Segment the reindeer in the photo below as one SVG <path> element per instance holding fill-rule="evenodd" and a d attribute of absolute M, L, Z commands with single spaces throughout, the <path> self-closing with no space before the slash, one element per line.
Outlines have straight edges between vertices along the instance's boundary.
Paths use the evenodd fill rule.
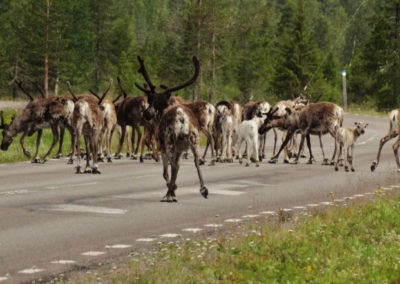
<path fill-rule="evenodd" d="M 4 125 L 3 136 L 1 147 L 2 150 L 6 151 L 12 142 L 14 137 L 19 133 L 23 133 L 20 139 L 20 143 L 24 153 L 27 157 L 31 157 L 30 152 L 25 149 L 24 142 L 24 138 L 27 136 L 31 136 L 37 131 L 36 146 L 34 157 L 32 163 L 46 162 L 48 157 L 59 140 L 60 136 L 57 129 L 60 127 L 62 133 L 57 157 L 61 156 L 63 135 L 66 126 L 71 131 L 72 129 L 67 121 L 71 116 L 71 102 L 67 100 L 63 100 L 61 105 L 57 105 L 62 98 L 56 97 L 34 99 L 23 87 L 21 82 L 16 81 L 17 85 L 30 100 L 28 104 L 23 110 L 21 115 L 14 117 L 9 125 Z M 47 128 L 51 128 L 53 135 L 52 145 L 41 161 L 39 157 L 39 148 L 43 131 L 43 128 Z M 36 86 L 40 92 L 40 87 Z"/>
<path fill-rule="evenodd" d="M 217 157 L 217 161 L 226 162 L 233 162 L 232 144 L 232 139 L 234 128 L 234 116 L 233 114 L 234 110 L 234 106 L 230 102 L 226 101 L 221 101 L 217 103 L 216 108 L 216 113 L 214 122 L 214 126 L 213 133 L 214 131 L 215 149 Z M 219 156 L 219 148 L 221 148 L 221 153 Z"/>
<path fill-rule="evenodd" d="M 102 136 L 101 141 L 102 139 L 100 150 L 99 161 L 104 161 L 104 153 L 106 154 L 107 162 L 112 162 L 111 155 L 111 151 L 112 135 L 113 131 L 117 124 L 117 119 L 116 110 L 114 104 L 115 99 L 113 102 L 103 101 L 101 105 L 102 107 L 104 119 L 104 127 Z M 88 91 L 97 98 L 100 99 L 99 95 L 95 92 L 91 90 Z"/>
<path fill-rule="evenodd" d="M 400 163 L 398 155 L 398 149 L 400 146 L 400 138 L 399 134 L 400 128 L 400 109 L 396 109 L 391 111 L 389 116 L 390 120 L 389 130 L 386 136 L 383 137 L 380 141 L 380 143 L 378 151 L 376 160 L 373 161 L 371 165 L 371 170 L 373 173 L 379 164 L 381 153 L 381 151 L 384 145 L 390 140 L 396 137 L 398 137 L 397 141 L 392 145 L 396 162 L 398 167 L 397 171 L 400 172 Z"/>
<path fill-rule="evenodd" d="M 199 154 L 199 132 L 201 127 L 199 118 L 195 114 L 193 104 L 185 104 L 172 106 L 168 107 L 168 103 L 172 93 L 193 84 L 199 75 L 199 63 L 197 58 L 193 56 L 193 62 L 195 71 L 193 76 L 187 81 L 175 87 L 165 89 L 157 91 L 147 72 L 142 57 L 137 57 L 140 65 L 139 71 L 149 86 L 149 90 L 136 83 L 135 85 L 144 92 L 148 100 L 149 105 L 144 114 L 147 119 L 155 118 L 159 122 L 158 131 L 158 146 L 163 162 L 163 176 L 167 183 L 168 190 L 166 196 L 160 201 L 177 202 L 175 192 L 177 188 L 176 181 L 179 169 L 179 161 L 182 153 L 190 149 L 193 153 L 195 166 L 200 180 L 200 193 L 206 199 L 208 195 L 208 190 L 204 183 L 200 167 Z M 169 176 L 168 165 L 171 164 L 171 179 Z"/>
<path fill-rule="evenodd" d="M 250 101 L 252 102 L 249 102 L 243 106 L 243 120 L 249 120 L 253 119 L 256 115 L 258 113 L 268 113 L 271 108 L 268 102 L 264 101 L 254 101 L 256 102 Z M 262 134 L 264 135 L 259 135 L 258 147 L 259 159 L 261 161 L 265 158 L 266 136 L 267 133 Z M 275 137 L 275 141 L 277 138 L 277 134 L 275 129 L 273 129 Z M 275 147 L 274 149 L 274 155 L 275 153 Z"/>
<path fill-rule="evenodd" d="M 299 159 L 301 150 L 304 143 L 304 139 L 307 139 L 307 144 L 310 155 L 308 163 L 312 165 L 313 157 L 311 149 L 310 135 L 323 135 L 329 133 L 332 137 L 336 139 L 336 132 L 338 128 L 342 126 L 343 120 L 343 109 L 335 104 L 328 102 L 321 102 L 319 103 L 313 103 L 306 106 L 300 106 L 294 109 L 288 107 L 285 109 L 286 113 L 283 117 L 273 115 L 279 110 L 275 109 L 272 109 L 269 115 L 260 129 L 258 133 L 264 133 L 273 127 L 277 127 L 288 131 L 287 135 L 277 154 L 271 159 L 274 163 L 278 158 L 280 153 L 288 143 L 294 134 L 299 131 L 302 135 L 298 153 L 293 163 L 297 163 Z M 336 147 L 331 162 L 333 164 L 336 153 Z M 323 158 L 326 162 L 324 151 L 323 152 Z"/>
<path fill-rule="evenodd" d="M 342 148 L 344 153 L 345 167 L 345 171 L 349 172 L 348 165 L 349 162 L 353 173 L 355 170 L 353 166 L 354 154 L 354 147 L 355 143 L 359 136 L 365 133 L 365 129 L 368 125 L 368 123 L 360 122 L 355 122 L 356 127 L 355 129 L 345 128 L 340 127 L 337 131 L 336 134 L 335 148 L 338 149 L 339 147 L 339 155 L 337 155 L 335 166 L 335 171 L 338 171 L 338 167 L 339 157 L 341 156 Z"/>
<path fill-rule="evenodd" d="M 97 102 L 81 99 L 76 101 L 73 114 L 73 124 L 75 129 L 76 141 L 80 141 L 80 137 L 83 133 L 86 149 L 86 167 L 84 173 L 100 174 L 97 163 L 98 157 L 97 152 L 98 154 L 99 145 L 101 145 L 101 137 L 104 127 L 104 108 L 102 105 L 103 100 L 110 89 L 112 84 L 112 79 L 110 79 L 108 88 L 105 91 L 102 96 Z M 78 155 L 77 162 L 76 173 L 82 173 L 80 163 L 81 162 L 80 147 L 77 147 Z M 92 156 L 92 166 L 90 169 L 90 156 Z"/>

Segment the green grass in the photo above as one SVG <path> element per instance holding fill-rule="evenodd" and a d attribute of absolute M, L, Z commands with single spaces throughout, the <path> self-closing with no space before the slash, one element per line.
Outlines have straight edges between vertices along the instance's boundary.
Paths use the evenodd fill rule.
<path fill-rule="evenodd" d="M 347 111 L 348 113 L 364 115 L 369 115 L 376 116 L 385 117 L 389 114 L 387 113 L 389 112 L 379 111 L 376 105 L 373 101 L 368 101 L 362 104 L 350 104 L 348 107 Z"/>
<path fill-rule="evenodd" d="M 253 225 L 247 228 L 247 234 L 237 232 L 228 238 L 221 237 L 212 241 L 188 242 L 181 244 L 163 245 L 155 256 L 151 255 L 134 259 L 124 268 L 98 272 L 95 277 L 86 275 L 74 280 L 73 283 L 94 283 L 98 281 L 108 283 L 307 283 L 400 283 L 400 197 L 386 197 L 375 202 L 360 204 L 347 209 L 334 208 L 322 213 L 315 214 L 300 222 L 295 217 L 291 224 L 275 224 Z"/>

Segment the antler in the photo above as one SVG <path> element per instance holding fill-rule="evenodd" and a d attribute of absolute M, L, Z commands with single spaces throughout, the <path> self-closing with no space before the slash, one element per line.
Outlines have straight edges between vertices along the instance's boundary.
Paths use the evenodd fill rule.
<path fill-rule="evenodd" d="M 118 75 L 117 79 L 119 87 L 121 91 L 122 96 L 123 94 L 124 100 L 127 96 L 127 94 L 125 90 L 122 85 L 120 77 Z"/>
<path fill-rule="evenodd" d="M 119 94 L 112 102 L 114 104 L 117 102 L 122 95 L 123 94 Z"/>
<path fill-rule="evenodd" d="M 73 98 L 73 99 L 75 102 L 79 100 L 78 99 L 75 94 L 73 90 L 72 89 L 71 85 L 69 81 L 66 82 L 66 83 L 69 91 Z"/>
<path fill-rule="evenodd" d="M 41 87 L 37 81 L 33 81 L 33 83 L 35 87 L 39 92 L 41 94 L 42 98 L 45 98 L 46 97 L 44 91 Z"/>
<path fill-rule="evenodd" d="M 154 92 L 154 91 L 156 87 L 151 81 L 144 64 L 144 60 L 139 56 L 137 56 L 138 62 L 139 60 L 140 68 L 138 70 L 139 74 L 140 72 L 149 86 L 151 91 Z"/>
<path fill-rule="evenodd" d="M 22 87 L 22 83 L 18 80 L 15 80 L 16 83 L 23 93 L 28 96 L 31 101 L 32 101 L 34 100 L 32 96 Z"/>
<path fill-rule="evenodd" d="M 96 94 L 93 90 L 89 89 L 89 92 L 99 100 L 100 100 L 100 98 L 97 93 Z"/>
<path fill-rule="evenodd" d="M 198 60 L 196 56 L 192 56 L 194 57 L 192 59 L 195 70 L 194 75 L 189 80 L 182 84 L 175 87 L 170 88 L 166 89 L 163 93 L 170 93 L 184 88 L 194 83 L 196 80 L 199 74 L 200 65 Z"/>
<path fill-rule="evenodd" d="M 113 79 L 110 79 L 109 81 L 109 85 L 108 87 L 103 94 L 98 103 L 98 105 L 100 105 L 109 91 L 112 85 L 113 81 Z"/>

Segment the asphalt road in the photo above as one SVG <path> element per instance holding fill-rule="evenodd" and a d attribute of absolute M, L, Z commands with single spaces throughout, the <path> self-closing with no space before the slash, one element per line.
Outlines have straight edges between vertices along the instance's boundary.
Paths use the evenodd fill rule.
<path fill-rule="evenodd" d="M 76 266 L 88 266 L 114 258 L 124 256 L 158 241 L 172 239 L 179 235 L 188 238 L 196 234 L 222 229 L 232 222 L 268 213 L 279 208 L 311 208 L 329 201 L 329 193 L 333 192 L 338 200 L 353 195 L 358 196 L 372 191 L 379 186 L 400 184 L 400 173 L 397 173 L 391 146 L 394 140 L 384 147 L 380 166 L 373 174 L 370 170 L 370 164 L 375 158 L 380 138 L 387 133 L 389 125 L 388 119 L 363 116 L 346 115 L 344 124 L 351 127 L 356 120 L 370 122 L 365 135 L 359 138 L 355 151 L 355 173 L 335 172 L 332 166 L 323 166 L 318 141 L 313 137 L 313 146 L 317 164 L 306 165 L 304 158 L 299 165 L 282 164 L 282 157 L 277 165 L 268 164 L 265 160 L 258 169 L 252 164 L 250 168 L 236 163 L 202 167 L 204 177 L 210 193 L 207 200 L 200 196 L 197 176 L 192 157 L 183 161 L 178 177 L 177 203 L 162 203 L 158 201 L 166 192 L 161 163 L 150 161 L 141 164 L 137 161 L 126 159 L 100 164 L 101 175 L 75 175 L 73 166 L 66 164 L 66 160 L 52 160 L 43 165 L 26 163 L 0 164 L 0 281 L 16 283 L 41 278 L 51 274 L 69 270 Z M 331 156 L 333 149 L 333 139 L 327 136 L 324 139 L 326 152 Z M 268 158 L 271 154 L 271 135 L 268 139 Z"/>

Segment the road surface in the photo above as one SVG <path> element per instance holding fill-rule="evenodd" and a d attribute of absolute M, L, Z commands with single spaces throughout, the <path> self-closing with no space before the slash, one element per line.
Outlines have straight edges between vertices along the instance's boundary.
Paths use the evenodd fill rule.
<path fill-rule="evenodd" d="M 0 279 L 7 283 L 17 283 L 45 277 L 52 274 L 70 270 L 77 266 L 88 266 L 114 258 L 123 256 L 163 239 L 174 238 L 176 234 L 191 238 L 200 228 L 202 233 L 222 229 L 232 222 L 258 215 L 280 208 L 310 208 L 329 201 L 329 193 L 333 191 L 337 199 L 367 193 L 382 185 L 386 186 L 400 184 L 400 173 L 397 173 L 391 146 L 394 140 L 384 147 L 380 166 L 373 174 L 370 170 L 370 164 L 375 158 L 380 138 L 387 132 L 389 126 L 388 119 L 363 116 L 345 115 L 345 125 L 350 126 L 358 119 L 369 123 L 366 134 L 360 137 L 355 150 L 355 173 L 335 172 L 332 166 L 322 166 L 319 144 L 313 137 L 313 150 L 318 163 L 307 166 L 303 158 L 300 165 L 283 165 L 281 156 L 279 164 L 272 165 L 264 161 L 259 168 L 240 166 L 236 160 L 234 164 L 218 164 L 214 167 L 202 166 L 203 175 L 210 192 L 207 200 L 200 196 L 197 176 L 191 156 L 188 160 L 183 160 L 178 177 L 177 203 L 160 203 L 160 199 L 166 192 L 161 163 L 146 160 L 144 164 L 128 159 L 116 160 L 112 163 L 100 164 L 101 175 L 75 175 L 73 166 L 66 164 L 66 160 L 52 160 L 43 165 L 24 163 L 0 164 Z M 326 153 L 331 156 L 333 149 L 333 139 L 327 136 L 324 139 Z M 267 156 L 271 155 L 271 136 L 269 136 Z"/>

